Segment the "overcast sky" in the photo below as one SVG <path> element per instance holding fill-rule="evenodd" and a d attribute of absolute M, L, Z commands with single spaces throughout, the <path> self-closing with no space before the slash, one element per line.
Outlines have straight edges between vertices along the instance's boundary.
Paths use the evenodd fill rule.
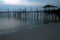
<path fill-rule="evenodd" d="M 0 9 L 4 9 L 9 8 L 11 9 L 16 8 L 25 7 L 23 6 L 30 7 L 39 6 L 43 6 L 47 4 L 56 5 L 56 6 L 60 6 L 60 0 L 0 0 Z"/>

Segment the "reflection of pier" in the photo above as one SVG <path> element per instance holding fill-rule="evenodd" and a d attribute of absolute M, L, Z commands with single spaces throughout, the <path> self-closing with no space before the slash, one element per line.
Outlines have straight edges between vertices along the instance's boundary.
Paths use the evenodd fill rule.
<path fill-rule="evenodd" d="M 0 11 L 0 17 L 3 17 L 5 14 L 8 18 L 10 16 L 14 16 L 20 18 L 22 16 L 26 16 L 25 17 L 30 14 L 32 13 L 33 14 L 37 13 L 35 14 L 39 13 L 43 13 L 43 11 Z M 23 14 L 24 15 L 22 15 L 22 14 Z"/>
<path fill-rule="evenodd" d="M 59 12 L 60 14 L 60 9 L 56 9 L 58 8 L 55 6 L 50 5 L 46 5 L 45 7 L 44 5 L 44 11 L 38 11 L 40 10 L 33 11 L 29 11 L 25 10 L 21 11 L 7 11 L 3 12 L 5 11 L 0 11 L 0 17 L 4 17 L 13 18 L 20 18 L 22 20 L 30 20 L 34 21 L 32 20 L 39 22 L 39 21 L 42 22 L 40 21 L 49 22 L 56 22 L 60 21 L 60 16 Z"/>

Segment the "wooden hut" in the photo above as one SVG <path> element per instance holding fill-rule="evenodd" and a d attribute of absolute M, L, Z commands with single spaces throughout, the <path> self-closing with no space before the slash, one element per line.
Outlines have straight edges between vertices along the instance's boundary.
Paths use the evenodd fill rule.
<path fill-rule="evenodd" d="M 52 5 L 48 5 L 50 4 L 46 5 L 43 7 L 45 11 L 51 10 L 55 10 L 57 7 Z"/>

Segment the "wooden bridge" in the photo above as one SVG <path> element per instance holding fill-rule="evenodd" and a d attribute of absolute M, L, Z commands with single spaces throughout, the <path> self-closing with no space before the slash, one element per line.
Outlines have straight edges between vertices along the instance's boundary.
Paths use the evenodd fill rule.
<path fill-rule="evenodd" d="M 34 11 L 0 11 L 0 13 L 29 13 L 36 12 L 40 12 L 40 13 L 44 11 L 38 11 L 40 10 L 36 11 L 38 10 Z"/>
<path fill-rule="evenodd" d="M 56 9 L 58 8 L 55 6 L 49 5 L 47 5 L 43 7 L 45 9 L 42 11 L 37 10 L 35 11 L 25 11 L 27 10 L 19 11 L 7 11 L 3 12 L 5 11 L 0 11 L 0 18 L 2 15 L 3 17 L 5 13 L 9 19 L 11 16 L 13 17 L 16 18 L 20 18 L 22 21 L 22 19 L 25 20 L 33 20 L 39 22 L 40 21 L 41 23 L 41 19 L 42 20 L 47 23 L 48 22 L 59 22 L 60 20 L 60 9 Z M 12 16 L 12 15 L 13 15 L 14 16 Z"/>

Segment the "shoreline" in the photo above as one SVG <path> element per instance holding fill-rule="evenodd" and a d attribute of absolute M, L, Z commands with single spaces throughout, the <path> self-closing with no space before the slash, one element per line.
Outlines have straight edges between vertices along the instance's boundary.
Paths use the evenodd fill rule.
<path fill-rule="evenodd" d="M 59 40 L 60 38 L 59 39 L 60 29 L 60 23 L 50 23 L 52 24 L 48 24 L 40 25 L 39 27 L 39 25 L 34 28 L 34 27 L 30 29 L 25 30 L 12 33 L 4 35 L 0 35 L 0 40 Z"/>

